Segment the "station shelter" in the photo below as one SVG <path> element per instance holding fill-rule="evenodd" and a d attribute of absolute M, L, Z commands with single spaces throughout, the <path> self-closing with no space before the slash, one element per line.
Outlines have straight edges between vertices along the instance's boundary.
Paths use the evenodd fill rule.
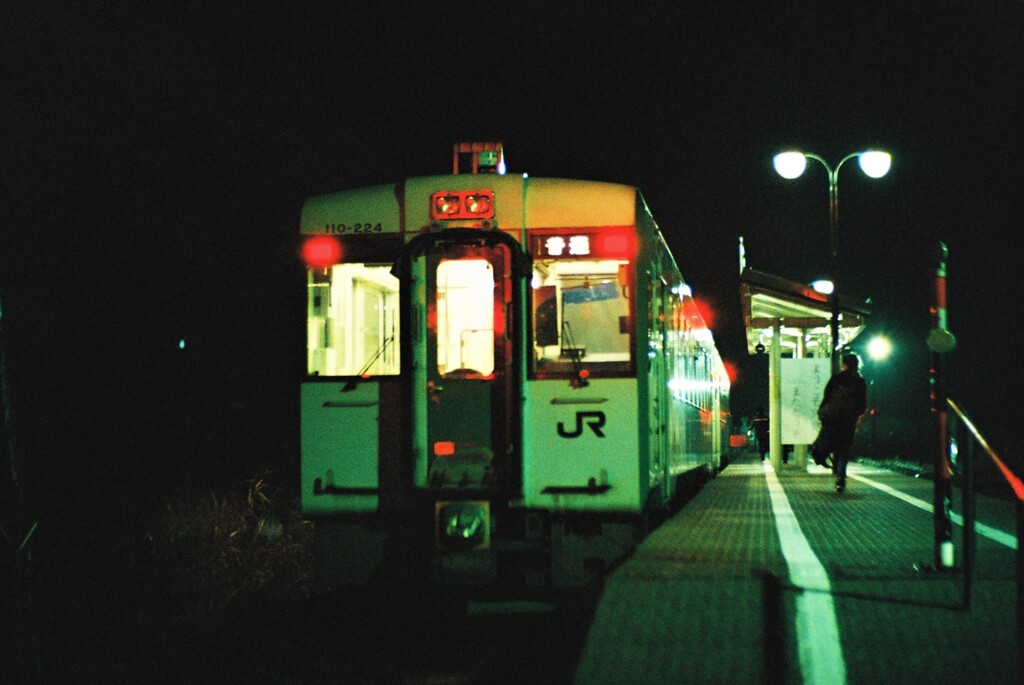
<path fill-rule="evenodd" d="M 741 251 L 740 291 L 748 354 L 769 354 L 769 449 L 771 464 L 777 473 L 781 468 L 784 445 L 792 445 L 796 467 L 806 469 L 808 448 L 818 431 L 817 409 L 824 387 L 831 375 L 831 327 L 832 307 L 830 297 L 807 285 L 746 267 Z M 839 295 L 839 350 L 845 348 L 860 334 L 870 313 L 866 302 L 849 299 Z"/>

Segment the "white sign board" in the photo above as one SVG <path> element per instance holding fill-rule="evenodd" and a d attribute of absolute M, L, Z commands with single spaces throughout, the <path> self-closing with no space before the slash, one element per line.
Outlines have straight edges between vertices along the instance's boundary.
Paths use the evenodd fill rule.
<path fill-rule="evenodd" d="M 822 397 L 824 388 L 831 376 L 831 361 L 827 358 L 810 358 L 802 359 L 782 358 L 780 367 L 781 403 L 781 421 L 782 443 L 796 445 L 811 444 L 817 436 L 820 424 L 816 414 Z"/>

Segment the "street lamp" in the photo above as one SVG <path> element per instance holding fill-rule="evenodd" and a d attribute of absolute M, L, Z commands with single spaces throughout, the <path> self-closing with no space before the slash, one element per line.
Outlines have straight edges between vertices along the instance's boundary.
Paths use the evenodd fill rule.
<path fill-rule="evenodd" d="M 844 156 L 834 168 L 823 158 L 815 154 L 798 151 L 785 151 L 774 156 L 773 165 L 778 174 L 787 179 L 794 179 L 802 175 L 807 166 L 807 159 L 812 159 L 821 163 L 828 173 L 829 191 L 830 267 L 830 278 L 833 290 L 830 296 L 832 349 L 831 356 L 833 373 L 839 372 L 840 362 L 838 260 L 838 203 L 837 178 L 839 170 L 846 161 L 856 157 L 863 172 L 873 178 L 881 178 L 887 174 L 891 165 L 891 155 L 887 152 L 875 150 L 865 150 Z"/>

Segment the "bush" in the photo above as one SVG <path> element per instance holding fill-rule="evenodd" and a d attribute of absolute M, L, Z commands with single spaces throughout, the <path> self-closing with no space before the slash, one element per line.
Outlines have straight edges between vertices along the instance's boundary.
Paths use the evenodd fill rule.
<path fill-rule="evenodd" d="M 239 602 L 257 595 L 282 599 L 311 596 L 318 588 L 313 553 L 313 524 L 300 515 L 297 498 L 287 498 L 282 489 L 269 484 L 265 475 L 241 482 L 236 490 L 223 494 L 209 492 L 200 496 L 179 495 L 169 501 L 155 528 L 146 535 L 153 567 L 153 581 L 165 588 L 152 588 L 164 596 L 174 622 L 201 623 L 221 615 Z"/>

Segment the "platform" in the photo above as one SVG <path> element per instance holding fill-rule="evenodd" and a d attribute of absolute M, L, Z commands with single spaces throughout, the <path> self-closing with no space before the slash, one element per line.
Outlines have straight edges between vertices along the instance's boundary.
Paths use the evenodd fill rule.
<path fill-rule="evenodd" d="M 1017 665 L 1015 503 L 977 495 L 976 557 L 967 609 L 962 569 L 935 570 L 932 481 L 851 463 L 845 493 L 835 493 L 830 472 L 812 464 L 805 470 L 788 463 L 777 474 L 752 452 L 726 467 L 672 518 L 653 532 L 627 561 L 608 576 L 574 679 L 578 685 L 641 683 L 827 683 L 831 685 L 897 683 L 1018 683 Z M 962 563 L 962 527 L 954 524 L 955 566 Z M 961 507 L 959 491 L 955 492 L 954 509 Z"/>

